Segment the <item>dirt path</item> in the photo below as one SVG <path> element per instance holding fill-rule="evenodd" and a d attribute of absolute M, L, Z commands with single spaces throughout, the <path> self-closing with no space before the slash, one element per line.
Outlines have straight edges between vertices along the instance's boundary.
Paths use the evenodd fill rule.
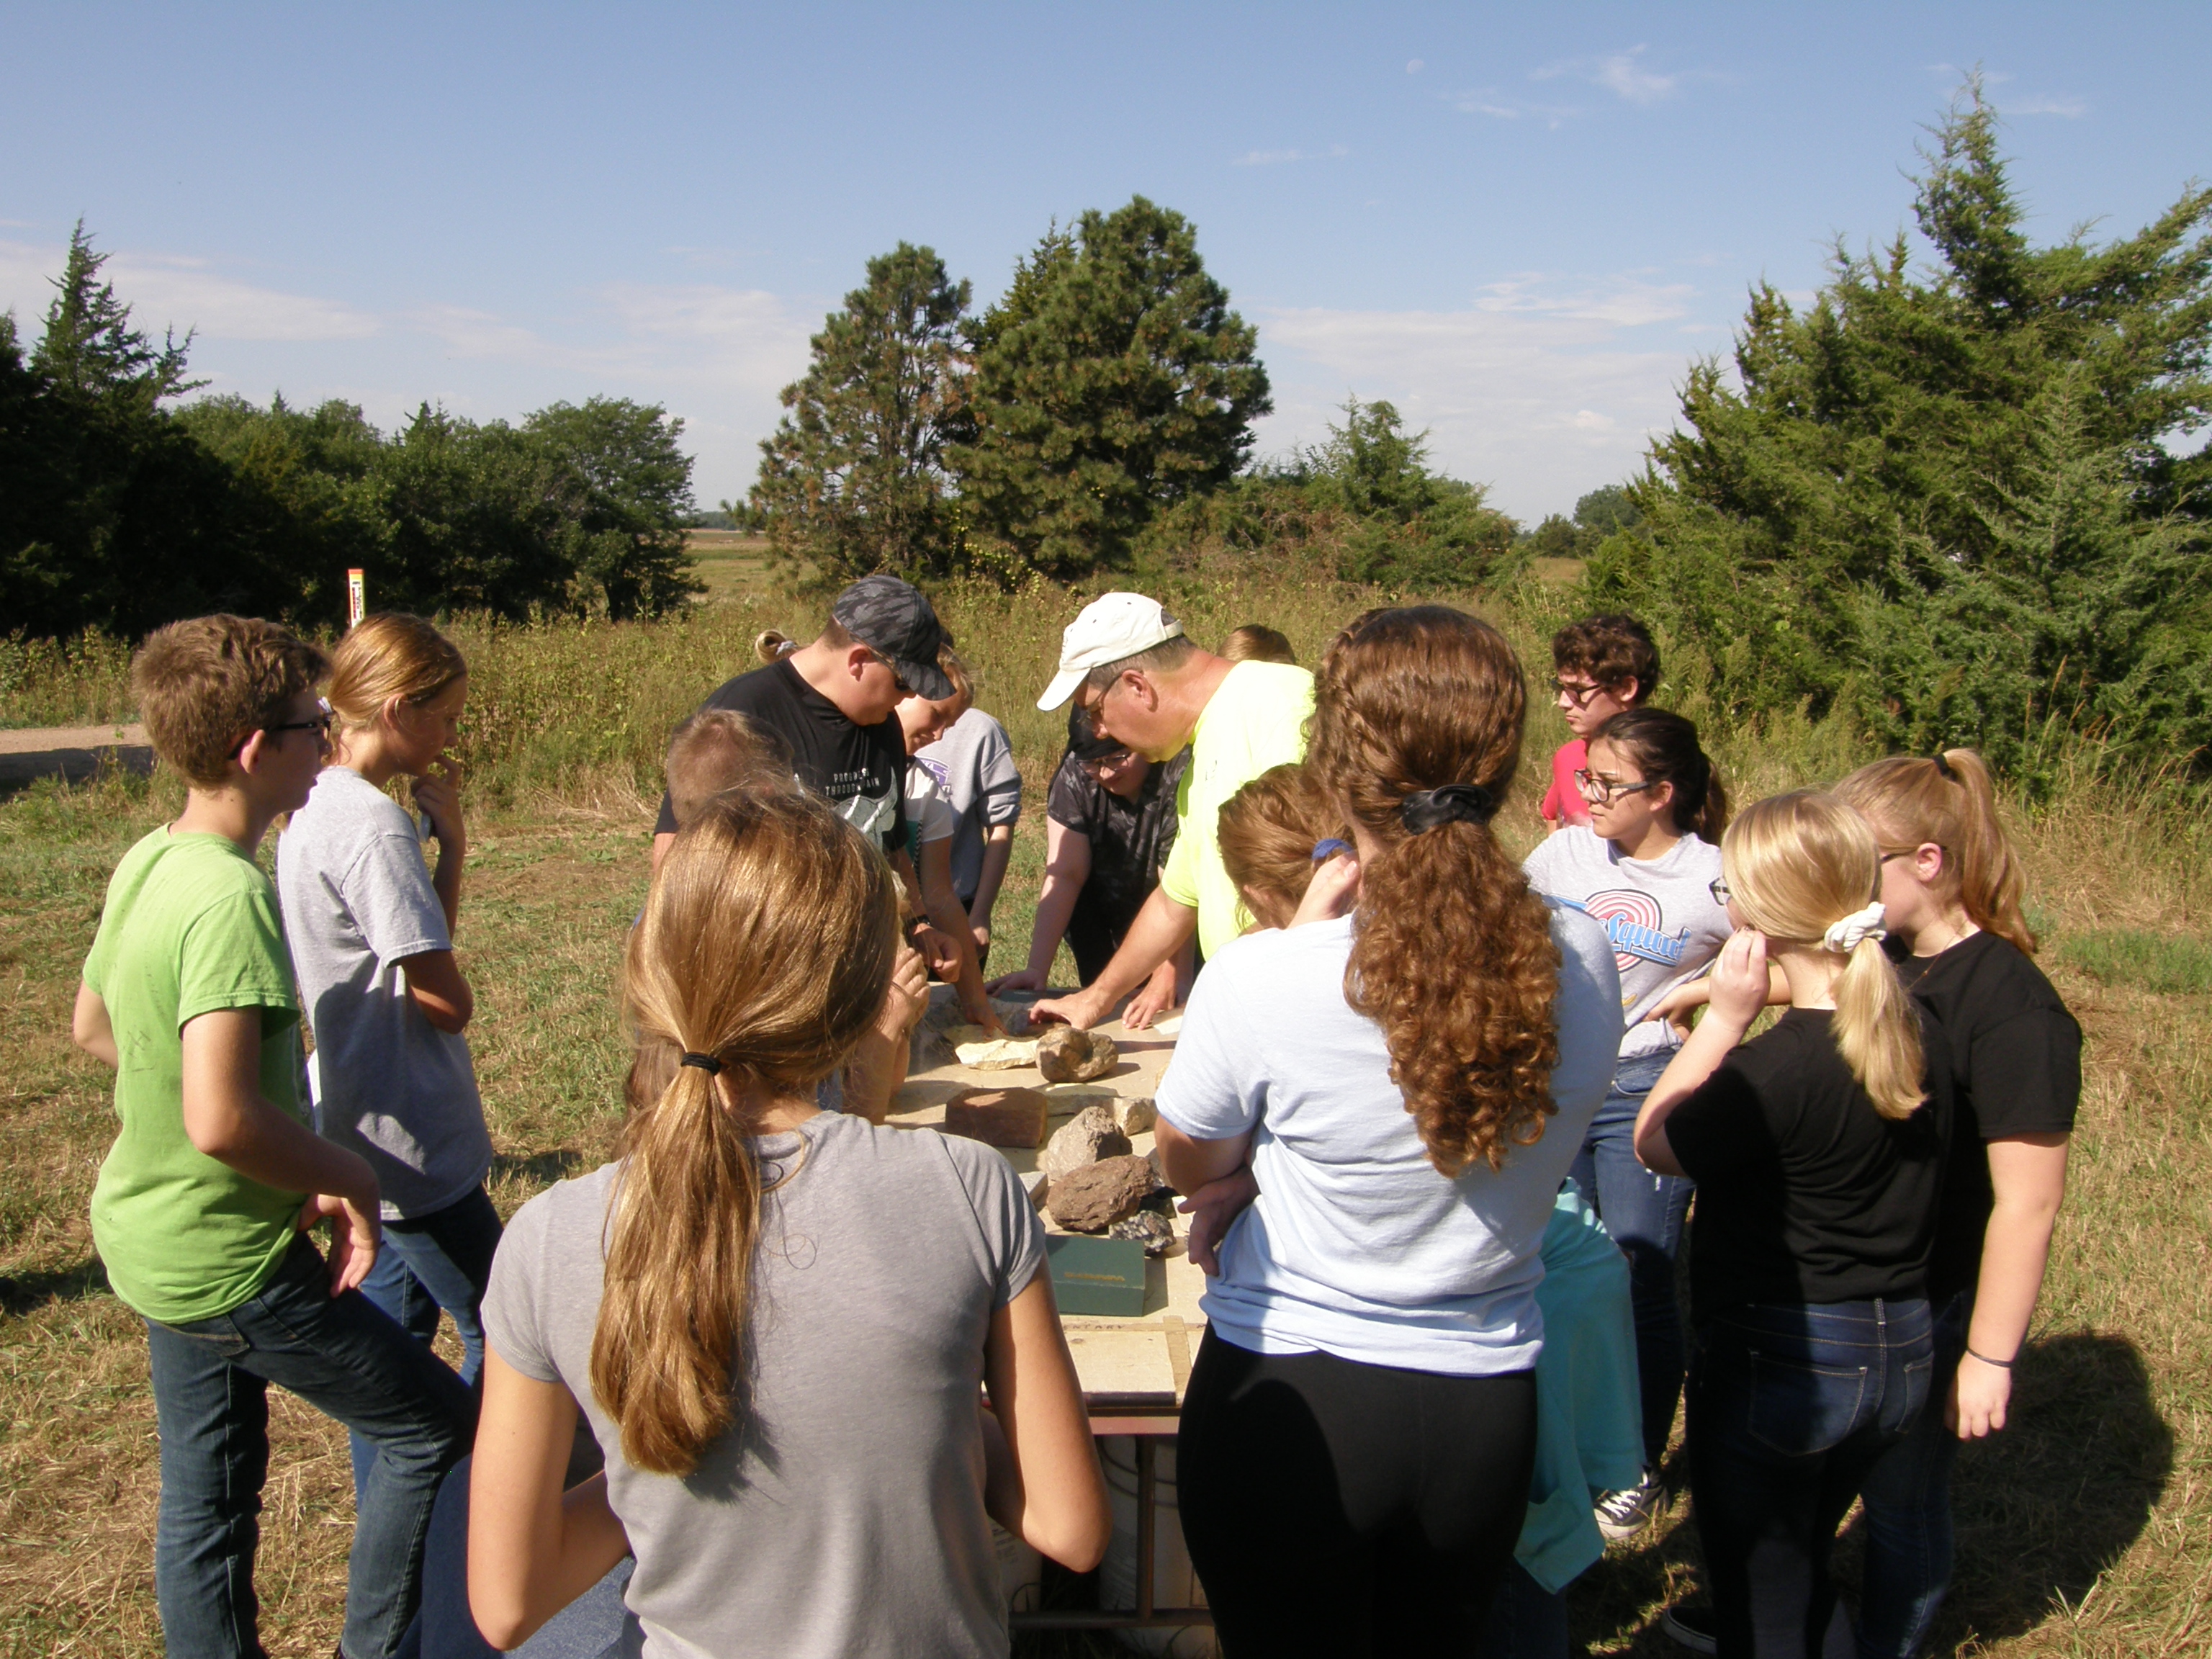
<path fill-rule="evenodd" d="M 56 728 L 0 729 L 0 794 L 9 793 L 38 778 L 52 776 L 76 782 L 95 775 L 105 758 L 137 773 L 150 772 L 154 757 L 143 725 L 109 725 Z"/>
<path fill-rule="evenodd" d="M 115 746 L 144 746 L 148 741 L 142 724 L 48 728 L 0 729 L 0 756 Z"/>

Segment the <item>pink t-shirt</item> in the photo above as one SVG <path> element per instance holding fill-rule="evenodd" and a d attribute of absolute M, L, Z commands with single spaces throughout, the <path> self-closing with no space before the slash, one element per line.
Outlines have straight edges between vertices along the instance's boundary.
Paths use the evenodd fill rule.
<path fill-rule="evenodd" d="M 1587 743 L 1577 738 L 1559 748 L 1551 760 L 1551 782 L 1540 805 L 1541 814 L 1550 823 L 1587 824 L 1590 822 L 1588 804 L 1575 782 L 1573 774 L 1587 765 Z"/>

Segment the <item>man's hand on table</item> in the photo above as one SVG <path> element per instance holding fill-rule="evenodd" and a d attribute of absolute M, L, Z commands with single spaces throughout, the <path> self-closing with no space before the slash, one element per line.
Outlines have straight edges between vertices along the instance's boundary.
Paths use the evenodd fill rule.
<path fill-rule="evenodd" d="M 1041 1000 L 1030 1006 L 1031 1026 L 1063 1023 L 1081 1030 L 1086 1030 L 1103 1022 L 1109 1011 L 1091 991 L 1078 992 L 1065 997 Z"/>
<path fill-rule="evenodd" d="M 1217 1246 L 1238 1215 L 1256 1198 L 1260 1190 L 1249 1164 L 1193 1191 L 1178 1204 L 1178 1212 L 1191 1217 L 1186 1243 L 1191 1259 L 1209 1276 L 1219 1276 Z"/>
<path fill-rule="evenodd" d="M 1180 986 L 1173 961 L 1161 964 L 1124 1007 L 1121 1020 L 1126 1030 L 1137 1031 L 1149 1029 L 1157 1019 L 1178 1006 Z"/>

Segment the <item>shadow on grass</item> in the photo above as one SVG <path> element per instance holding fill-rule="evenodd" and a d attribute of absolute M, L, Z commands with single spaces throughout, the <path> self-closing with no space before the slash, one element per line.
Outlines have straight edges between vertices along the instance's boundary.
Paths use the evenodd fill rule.
<path fill-rule="evenodd" d="M 1933 1653 L 1950 1655 L 1971 1635 L 1984 1642 L 2020 1636 L 2058 1613 L 2060 1598 L 2078 1606 L 2100 1577 L 2116 1565 L 2144 1530 L 2172 1474 L 2176 1438 L 2154 1405 L 2148 1370 L 2136 1344 L 2124 1337 L 2077 1332 L 2032 1342 L 2023 1358 L 2008 1431 L 1962 1451 L 1953 1482 L 1958 1564 L 1952 1594 L 1940 1620 Z"/>
<path fill-rule="evenodd" d="M 2062 1601 L 2078 1606 L 2100 1578 L 2116 1566 L 2145 1530 L 2172 1471 L 2176 1437 L 2155 1408 L 2148 1369 L 2135 1343 L 2124 1337 L 2078 1332 L 2031 1342 L 2022 1358 L 2008 1430 L 1962 1449 L 1953 1479 L 1956 1553 L 1953 1585 L 1928 1652 L 1955 1656 L 1968 1641 L 1984 1644 L 2023 1636 L 2062 1613 Z M 1672 1600 L 1705 1601 L 1696 1528 L 1679 1499 L 1674 1525 L 1642 1547 L 1613 1550 L 1570 1592 L 1576 1650 L 1674 1659 L 1683 1653 L 1656 1626 L 1657 1609 Z M 1853 1516 L 1832 1561 L 1847 1603 L 1856 1607 L 1863 1561 L 1863 1517 Z M 1671 1486 L 1686 1486 L 1688 1469 L 1679 1448 L 1666 1473 Z"/>
<path fill-rule="evenodd" d="M 0 1275 L 0 1315 L 17 1317 L 55 1300 L 78 1301 L 110 1291 L 103 1264 L 96 1258 L 91 1258 L 64 1269 Z"/>
<path fill-rule="evenodd" d="M 495 1154 L 487 1184 L 518 1180 L 538 1190 L 582 1173 L 588 1166 L 585 1155 L 574 1150 L 562 1149 L 520 1157 L 507 1154 Z"/>

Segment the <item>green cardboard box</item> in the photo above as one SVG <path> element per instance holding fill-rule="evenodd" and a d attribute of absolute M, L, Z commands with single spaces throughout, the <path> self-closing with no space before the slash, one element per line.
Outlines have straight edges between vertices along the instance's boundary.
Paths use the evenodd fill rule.
<path fill-rule="evenodd" d="M 1076 1236 L 1049 1236 L 1047 1243 L 1054 1297 L 1060 1313 L 1136 1317 L 1144 1312 L 1146 1259 L 1141 1242 Z"/>

